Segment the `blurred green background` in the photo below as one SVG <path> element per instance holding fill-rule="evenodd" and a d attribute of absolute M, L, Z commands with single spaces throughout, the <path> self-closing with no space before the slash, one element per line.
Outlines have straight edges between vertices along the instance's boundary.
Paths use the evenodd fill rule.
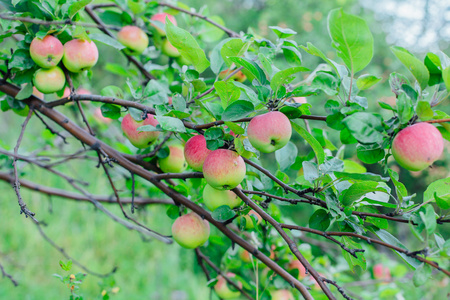
<path fill-rule="evenodd" d="M 209 292 L 204 275 L 197 266 L 193 251 L 183 249 L 177 245 L 166 245 L 157 241 L 144 239 L 139 234 L 113 222 L 89 203 L 83 203 L 42 195 L 22 188 L 22 194 L 29 208 L 37 214 L 38 219 L 46 223 L 42 230 L 74 258 L 95 272 L 107 273 L 116 265 L 118 270 L 111 279 L 104 280 L 88 275 L 79 292 L 87 299 L 97 299 L 103 290 L 107 290 L 112 299 L 209 299 Z M 383 77 L 383 82 L 366 93 L 372 108 L 377 107 L 376 100 L 391 101 L 387 77 L 392 70 L 407 73 L 389 50 L 389 45 L 393 43 L 407 48 L 421 57 L 426 51 L 440 49 L 448 54 L 450 33 L 441 28 L 447 24 L 442 12 L 449 8 L 444 1 L 376 1 L 377 6 L 366 1 L 344 0 L 333 1 L 261 0 L 234 0 L 212 1 L 189 0 L 184 3 L 197 9 L 223 18 L 228 27 L 236 31 L 246 31 L 250 26 L 254 33 L 270 39 L 276 38 L 268 27 L 272 25 L 292 28 L 299 33 L 294 39 L 300 44 L 313 43 L 331 58 L 335 58 L 335 53 L 330 44 L 326 26 L 327 11 L 337 7 L 344 7 L 346 11 L 358 15 L 367 21 L 375 37 L 375 56 L 365 72 Z M 9 183 L 0 182 L 0 264 L 20 283 L 19 287 L 14 288 L 9 280 L 0 277 L 0 299 L 68 299 L 69 289 L 51 274 L 68 275 L 59 266 L 59 260 L 67 261 L 61 254 L 42 239 L 35 225 L 19 213 L 16 196 Z M 110 84 L 115 84 L 123 78 L 105 71 L 105 66 L 111 62 L 125 65 L 126 61 L 111 48 L 99 45 L 101 55 L 92 80 L 83 85 L 95 93 Z M 39 121 L 32 120 L 21 148 L 20 153 L 33 153 L 36 144 L 63 149 L 67 154 L 83 147 L 71 138 L 69 146 L 63 147 L 58 139 L 54 140 Z M 95 161 L 86 164 L 77 162 L 70 163 L 69 167 L 58 169 L 90 183 L 89 192 L 100 195 L 111 195 L 111 190 Z M 401 172 L 401 178 L 411 193 L 417 192 L 419 202 L 423 189 L 429 182 L 448 175 L 448 166 L 438 163 L 436 168 L 419 173 Z M 23 119 L 10 111 L 1 115 L 0 146 L 12 153 Z M 169 234 L 172 221 L 166 216 L 167 206 L 154 205 L 138 210 L 137 216 L 151 228 Z M 25 166 L 21 177 L 46 185 L 73 191 L 71 187 L 60 179 L 35 167 Z M 445 291 L 446 280 L 438 273 L 435 278 L 441 286 L 437 290 L 421 289 L 405 285 L 406 299 L 439 299 L 449 291 Z M 305 206 L 282 210 L 294 219 L 308 219 L 313 209 Z M 102 125 L 97 129 L 106 137 L 114 137 L 118 135 L 119 121 L 114 121 L 110 126 Z M 320 107 L 326 100 L 323 95 L 311 98 L 310 102 L 315 104 L 313 110 L 315 114 L 323 113 Z M 117 186 L 127 195 L 128 185 L 116 167 Z M 317 65 L 319 61 L 303 52 L 305 67 Z M 406 225 L 395 229 L 401 240 L 409 230 Z M 116 215 L 121 216 L 121 212 L 117 205 L 104 205 Z M 391 299 L 388 286 L 384 295 L 376 296 L 385 299 Z M 1 46 L 6 49 L 14 45 L 7 39 Z M 75 266 L 70 273 L 83 272 L 79 267 Z M 73 117 L 70 107 L 62 110 Z M 120 287 L 117 293 L 110 292 L 114 287 Z M 156 196 L 150 189 L 146 196 Z M 116 146 L 125 141 L 119 137 Z M 392 252 L 385 252 L 392 258 L 396 259 Z M 449 232 L 441 231 L 441 235 L 448 236 Z M 448 104 L 440 109 L 448 111 Z M 2 165 L 9 162 L 2 157 Z M 373 256 L 371 263 L 380 258 Z M 362 287 L 356 287 L 356 293 Z M 211 48 L 214 44 L 205 46 Z"/>

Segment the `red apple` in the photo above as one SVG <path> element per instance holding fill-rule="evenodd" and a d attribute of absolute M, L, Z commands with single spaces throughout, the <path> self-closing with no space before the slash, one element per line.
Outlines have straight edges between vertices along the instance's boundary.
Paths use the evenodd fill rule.
<path fill-rule="evenodd" d="M 78 39 L 74 39 L 64 44 L 64 55 L 62 60 L 65 67 L 70 71 L 76 73 L 84 71 L 89 69 L 94 66 L 97 62 L 98 58 L 98 50 L 96 45 L 93 41 L 89 42 L 86 40 Z"/>
<path fill-rule="evenodd" d="M 373 274 L 375 279 L 382 279 L 387 281 L 391 279 L 391 276 L 389 268 L 386 267 L 380 263 L 377 263 L 373 268 Z"/>
<path fill-rule="evenodd" d="M 161 50 L 162 53 L 170 57 L 175 57 L 173 58 L 180 57 L 180 53 L 177 48 L 176 48 L 170 43 L 168 39 L 164 39 L 162 43 Z"/>
<path fill-rule="evenodd" d="M 307 101 L 306 97 L 293 97 L 294 102 L 297 103 L 303 104 L 307 103 Z"/>
<path fill-rule="evenodd" d="M 180 143 L 175 145 L 170 145 L 168 146 L 170 153 L 168 157 L 158 159 L 158 165 L 164 173 L 178 173 L 182 172 L 186 170 L 187 166 L 184 154 L 184 148 Z"/>
<path fill-rule="evenodd" d="M 212 186 L 214 189 L 225 190 L 233 189 L 241 183 L 245 177 L 246 173 L 246 169 L 245 162 L 239 154 L 233 151 L 224 149 L 218 149 L 211 152 L 206 158 L 203 165 L 203 171 L 204 177 L 208 184 Z"/>
<path fill-rule="evenodd" d="M 137 128 L 146 125 L 150 125 L 155 127 L 159 124 L 154 115 L 148 114 L 146 120 L 138 121 L 134 120 L 130 114 L 127 114 L 123 119 L 121 125 L 123 131 L 125 135 L 134 146 L 138 148 L 146 148 L 151 143 L 157 139 L 159 135 L 159 131 L 147 131 L 149 132 L 138 131 Z"/>
<path fill-rule="evenodd" d="M 37 90 L 45 94 L 56 92 L 60 90 L 64 87 L 66 80 L 65 75 L 61 68 L 57 67 L 55 67 L 48 69 L 39 69 L 34 73 L 33 78 L 33 84 Z"/>
<path fill-rule="evenodd" d="M 395 137 L 392 143 L 392 154 L 399 165 L 408 170 L 413 171 L 420 171 L 431 165 L 435 161 L 442 155 L 444 147 L 444 142 L 441 133 L 433 125 L 422 122 L 423 123 L 418 123 L 401 130 Z"/>
<path fill-rule="evenodd" d="M 247 78 L 245 74 L 241 71 L 238 71 L 238 72 L 229 78 L 229 79 L 240 82 L 244 82 Z M 231 71 L 228 69 L 219 73 L 219 79 L 223 80 L 230 74 L 235 70 L 231 70 Z"/>
<path fill-rule="evenodd" d="M 290 121 L 283 113 L 277 111 L 273 111 L 262 115 L 255 116 L 250 122 L 248 126 L 247 132 L 249 140 L 253 147 L 254 147 L 261 152 L 266 153 L 271 153 L 285 146 L 290 139 L 292 132 Z"/>
<path fill-rule="evenodd" d="M 174 25 L 178 25 L 177 24 L 175 17 L 169 14 L 165 13 L 157 13 L 151 17 L 151 20 L 154 21 L 160 22 L 164 25 L 166 22 L 166 16 Z M 165 31 L 161 28 L 157 26 L 152 24 L 151 26 L 155 27 L 157 31 L 161 36 L 165 36 L 166 35 Z M 160 25 L 159 23 L 158 25 Z"/>
<path fill-rule="evenodd" d="M 230 289 L 226 280 L 223 276 L 219 275 L 217 278 L 218 280 L 214 287 L 214 289 L 219 297 L 223 299 L 231 299 L 238 298 L 242 292 L 233 290 Z M 236 276 L 234 273 L 229 272 L 225 275 L 229 278 L 232 278 Z M 238 281 L 237 285 L 241 288 L 242 288 L 242 283 Z"/>
<path fill-rule="evenodd" d="M 286 289 L 281 289 L 283 290 L 278 290 L 272 291 L 270 292 L 271 298 L 273 300 L 295 300 L 293 295 L 290 291 Z"/>
<path fill-rule="evenodd" d="M 234 208 L 240 205 L 242 201 L 235 193 L 229 190 L 218 190 L 214 188 L 207 184 L 203 191 L 203 199 L 204 203 L 209 210 L 213 211 L 219 207 L 225 205 L 229 206 L 230 208 Z M 240 188 L 240 185 L 237 186 Z"/>
<path fill-rule="evenodd" d="M 191 212 L 176 219 L 172 227 L 172 235 L 174 240 L 181 246 L 185 248 L 192 249 L 196 248 L 203 245 L 207 241 L 209 237 L 210 231 L 210 226 L 208 222 L 195 213 Z"/>
<path fill-rule="evenodd" d="M 55 37 L 51 35 L 46 35 L 43 39 L 35 38 L 32 41 L 30 45 L 30 55 L 34 62 L 39 66 L 43 68 L 50 68 L 54 67 L 58 65 L 62 58 L 64 53 L 64 49 L 62 43 Z"/>
<path fill-rule="evenodd" d="M 292 270 L 297 269 L 299 273 L 298 278 L 300 280 L 305 278 L 306 276 L 306 270 L 302 264 L 298 259 L 293 259 L 287 266 L 287 270 Z"/>
<path fill-rule="evenodd" d="M 118 41 L 128 49 L 127 53 L 133 55 L 139 55 L 148 47 L 149 41 L 147 34 L 140 28 L 136 26 L 124 26 L 119 32 L 117 36 Z"/>
<path fill-rule="evenodd" d="M 241 249 L 239 253 L 239 256 L 243 262 L 248 263 L 252 262 L 251 261 L 251 255 L 247 250 Z"/>
<path fill-rule="evenodd" d="M 191 168 L 197 171 L 203 171 L 203 165 L 206 158 L 212 151 L 206 148 L 206 141 L 203 135 L 196 135 L 189 139 L 186 143 L 184 150 L 185 157 L 188 164 Z"/>

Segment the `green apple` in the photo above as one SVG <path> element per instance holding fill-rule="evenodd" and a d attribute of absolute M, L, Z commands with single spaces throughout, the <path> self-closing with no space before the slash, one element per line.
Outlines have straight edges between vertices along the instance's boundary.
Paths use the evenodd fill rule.
<path fill-rule="evenodd" d="M 45 94 L 56 92 L 64 88 L 66 80 L 65 75 L 61 68 L 57 67 L 55 67 L 48 69 L 39 69 L 34 73 L 33 78 L 33 84 L 36 89 L 41 92 Z"/>
<path fill-rule="evenodd" d="M 266 153 L 271 153 L 285 146 L 290 139 L 292 132 L 292 128 L 289 119 L 282 113 L 277 111 L 273 111 L 262 115 L 255 116 L 250 122 L 248 126 L 247 132 L 249 140 L 253 147 L 254 147 L 261 152 Z"/>
<path fill-rule="evenodd" d="M 210 226 L 208 222 L 195 213 L 192 212 L 179 217 L 175 220 L 172 226 L 172 235 L 174 240 L 181 246 L 188 249 L 193 249 L 203 245 L 207 241 L 209 237 L 210 231 Z"/>
<path fill-rule="evenodd" d="M 257 225 L 261 224 L 262 218 L 258 213 L 253 210 L 250 210 L 248 214 L 244 216 L 243 217 L 245 218 L 246 222 L 245 229 L 248 230 L 254 229 L 253 218 L 257 218 Z M 237 219 L 238 224 L 240 224 L 241 220 L 242 217 L 239 217 Z"/>
<path fill-rule="evenodd" d="M 285 289 L 280 289 L 282 290 L 278 290 L 272 291 L 270 292 L 271 298 L 271 300 L 295 300 L 294 296 L 293 295 L 289 290 Z"/>
<path fill-rule="evenodd" d="M 243 180 L 246 174 L 246 166 L 244 161 L 238 153 L 227 149 L 218 149 L 211 152 L 206 158 L 203 165 L 203 172 L 206 182 L 213 188 L 221 190 L 229 190 L 238 186 Z"/>
<path fill-rule="evenodd" d="M 179 144 L 171 145 L 168 146 L 170 153 L 167 157 L 158 159 L 158 165 L 164 173 L 180 173 L 187 169 L 187 165 L 184 154 L 184 149 L 183 145 Z"/>
<path fill-rule="evenodd" d="M 124 26 L 119 32 L 117 36 L 118 41 L 127 48 L 125 53 L 132 55 L 139 55 L 148 47 L 149 41 L 147 34 L 143 30 L 136 26 Z"/>
<path fill-rule="evenodd" d="M 240 291 L 232 290 L 230 288 L 227 281 L 226 280 L 223 276 L 219 275 L 217 278 L 217 281 L 214 287 L 214 289 L 219 298 L 226 299 L 234 299 L 238 298 L 241 294 L 241 292 Z M 229 278 L 232 278 L 236 276 L 234 273 L 229 272 L 225 275 Z M 238 281 L 238 285 L 241 289 L 242 287 L 242 283 Z"/>
<path fill-rule="evenodd" d="M 214 188 L 207 184 L 203 191 L 203 199 L 204 203 L 209 210 L 213 211 L 219 207 L 224 205 L 228 205 L 231 209 L 241 205 L 242 201 L 235 193 L 229 190 L 218 190 Z M 237 186 L 240 188 L 240 185 Z"/>
<path fill-rule="evenodd" d="M 180 54 L 177 48 L 176 48 L 170 43 L 168 39 L 165 39 L 162 41 L 161 52 L 164 54 L 170 57 L 175 57 L 173 58 L 180 57 Z"/>

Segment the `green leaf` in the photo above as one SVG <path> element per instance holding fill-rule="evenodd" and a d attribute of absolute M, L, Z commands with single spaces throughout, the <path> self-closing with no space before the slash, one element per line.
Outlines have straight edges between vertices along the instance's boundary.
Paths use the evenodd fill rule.
<path fill-rule="evenodd" d="M 223 222 L 228 220 L 232 218 L 236 215 L 235 211 L 234 211 L 227 205 L 223 205 L 215 209 L 211 214 L 212 218 L 216 220 L 216 221 Z"/>
<path fill-rule="evenodd" d="M 244 134 L 245 132 L 244 128 L 232 122 L 227 121 L 226 120 L 225 125 L 229 127 L 229 129 L 233 131 L 236 134 Z"/>
<path fill-rule="evenodd" d="M 32 95 L 33 91 L 33 86 L 31 83 L 27 83 L 17 94 L 15 98 L 15 99 L 19 100 L 23 100 L 28 98 Z"/>
<path fill-rule="evenodd" d="M 224 61 L 229 68 L 233 62 L 229 59 L 232 57 L 239 57 L 244 54 L 247 50 L 249 46 L 249 44 L 248 43 L 244 43 L 241 39 L 237 38 L 233 39 L 231 39 L 226 42 L 222 47 L 220 51 L 220 53 Z"/>
<path fill-rule="evenodd" d="M 428 186 L 424 193 L 423 200 L 425 202 L 434 200 L 436 196 L 440 198 L 445 198 L 449 196 L 450 194 L 450 177 L 445 178 L 441 179 L 435 181 Z"/>
<path fill-rule="evenodd" d="M 450 192 L 448 195 L 439 197 L 436 192 L 434 195 L 436 202 L 436 203 L 438 207 L 444 210 L 450 209 Z"/>
<path fill-rule="evenodd" d="M 371 60 L 373 56 L 373 37 L 368 26 L 364 20 L 356 16 L 350 14 L 346 14 L 342 9 L 333 9 L 328 16 L 328 28 L 329 34 L 333 42 L 333 46 L 337 51 L 338 56 L 341 58 L 353 74 L 365 68 Z"/>
<path fill-rule="evenodd" d="M 409 70 L 419 83 L 422 90 L 427 87 L 430 75 L 427 69 L 423 63 L 407 50 L 401 47 L 396 46 L 392 46 L 390 49 L 394 54 L 402 63 Z"/>
<path fill-rule="evenodd" d="M 366 270 L 366 260 L 363 253 L 361 252 L 357 252 L 356 254 L 357 258 L 356 258 L 346 251 L 342 250 L 343 257 L 345 258 L 351 270 L 354 272 L 354 267 L 359 266 L 362 270 Z M 342 237 L 341 241 L 344 245 L 350 249 L 362 249 L 361 245 L 350 238 L 348 237 Z"/>
<path fill-rule="evenodd" d="M 223 146 L 224 144 L 223 138 L 224 134 L 223 130 L 220 128 L 214 127 L 205 131 L 204 137 L 205 137 L 207 145 L 208 150 L 215 150 Z"/>
<path fill-rule="evenodd" d="M 92 33 L 94 34 L 90 34 L 89 36 L 91 40 L 99 42 L 115 48 L 119 50 L 126 48 L 126 47 L 121 44 L 121 43 L 107 35 L 102 33 Z"/>
<path fill-rule="evenodd" d="M 331 217 L 326 210 L 322 209 L 317 209 L 311 216 L 309 220 L 309 227 L 315 229 L 323 231 L 327 230 L 330 224 L 330 217 Z"/>
<path fill-rule="evenodd" d="M 316 76 L 313 80 L 311 84 L 311 88 L 319 89 L 323 91 L 328 95 L 332 96 L 333 95 L 337 95 L 338 93 L 338 83 L 335 77 L 335 76 L 330 73 L 326 72 L 317 72 Z"/>
<path fill-rule="evenodd" d="M 359 90 L 365 90 L 373 86 L 379 82 L 379 81 L 383 78 L 372 75 L 366 74 L 361 76 L 357 79 L 356 83 Z"/>
<path fill-rule="evenodd" d="M 93 0 L 78 0 L 80 1 L 76 1 L 72 4 L 70 6 L 68 10 L 69 16 L 71 18 L 73 18 L 75 14 L 81 10 Z"/>
<path fill-rule="evenodd" d="M 419 212 L 420 217 L 425 225 L 426 231 L 427 231 L 427 235 L 430 236 L 435 232 L 437 224 L 436 221 L 436 215 L 434 209 L 429 203 L 425 208 L 425 213 L 422 211 Z"/>
<path fill-rule="evenodd" d="M 424 63 L 428 70 L 430 74 L 430 78 L 428 84 L 430 86 L 432 86 L 441 82 L 442 82 L 442 67 L 439 56 L 433 53 L 429 52 L 426 56 L 424 60 Z"/>
<path fill-rule="evenodd" d="M 444 81 L 447 91 L 450 93 L 450 67 L 448 67 L 446 68 L 442 71 L 443 82 Z"/>
<path fill-rule="evenodd" d="M 418 287 L 422 285 L 431 277 L 432 271 L 431 266 L 427 264 L 423 263 L 421 263 L 419 267 L 417 267 L 415 273 L 414 271 L 413 280 L 414 286 Z"/>
<path fill-rule="evenodd" d="M 223 109 L 226 109 L 230 104 L 239 99 L 241 93 L 240 89 L 230 82 L 218 81 L 214 83 L 215 90 L 219 97 L 220 98 Z"/>
<path fill-rule="evenodd" d="M 16 68 L 20 70 L 26 70 L 32 68 L 35 64 L 33 60 L 32 60 L 28 50 L 23 49 L 19 49 L 15 51 L 14 52 L 8 65 L 8 67 L 12 69 Z"/>
<path fill-rule="evenodd" d="M 420 120 L 425 121 L 430 120 L 432 119 L 434 114 L 433 110 L 432 110 L 429 102 L 425 101 L 420 101 L 417 103 L 416 112 L 416 113 Z"/>
<path fill-rule="evenodd" d="M 337 75 L 342 79 L 343 75 L 348 75 L 340 69 L 339 69 L 337 64 L 333 61 L 328 58 L 323 52 L 312 44 L 308 42 L 306 47 L 302 46 L 300 47 L 303 49 L 308 53 L 316 56 L 321 58 L 329 64 L 335 71 Z M 346 68 L 340 65 L 338 66 L 340 66 L 345 69 Z"/>
<path fill-rule="evenodd" d="M 382 229 L 379 230 L 374 232 L 381 240 L 389 244 L 403 249 L 407 251 L 409 250 L 395 237 L 388 232 Z M 411 257 L 406 255 L 406 254 L 395 251 L 402 259 L 414 268 L 416 269 L 420 264 L 420 262 L 414 258 Z"/>
<path fill-rule="evenodd" d="M 408 194 L 406 188 L 402 183 L 398 181 L 399 178 L 398 173 L 397 173 L 391 169 L 388 169 L 388 173 L 395 187 L 396 192 L 397 196 L 400 201 L 403 201 L 403 198 L 407 196 Z"/>
<path fill-rule="evenodd" d="M 293 75 L 299 72 L 309 71 L 309 69 L 302 67 L 292 67 L 276 73 L 273 77 L 271 81 L 270 85 L 275 94 L 277 94 L 278 90 L 282 85 L 287 84 L 293 80 L 294 79 Z"/>
<path fill-rule="evenodd" d="M 124 98 L 124 94 L 122 90 L 119 87 L 110 85 L 112 86 L 108 86 L 102 89 L 100 92 L 101 95 L 107 97 L 112 97 L 122 99 Z"/>
<path fill-rule="evenodd" d="M 358 112 L 345 118 L 343 122 L 348 129 L 351 133 L 360 143 L 365 144 L 380 143 L 383 141 L 383 137 L 384 129 L 382 125 L 382 121 L 380 117 L 376 115 L 370 113 L 362 112 Z"/>
<path fill-rule="evenodd" d="M 280 38 L 286 38 L 293 35 L 297 34 L 298 33 L 293 30 L 288 28 L 284 28 L 277 26 L 269 26 L 270 29 Z"/>
<path fill-rule="evenodd" d="M 117 106 L 112 104 L 106 103 L 108 104 L 103 104 L 101 107 L 101 112 L 104 117 L 114 119 L 119 119 L 121 115 L 121 110 L 120 106 Z"/>
<path fill-rule="evenodd" d="M 202 22 L 202 26 L 200 30 L 201 33 L 199 37 L 205 42 L 207 43 L 211 43 L 220 40 L 225 33 L 223 30 L 212 24 L 208 22 Z M 225 23 L 221 17 L 217 16 L 212 16 L 208 18 L 220 25 L 225 25 Z"/>
<path fill-rule="evenodd" d="M 204 52 L 200 47 L 197 42 L 191 34 L 187 31 L 176 26 L 169 20 L 165 24 L 165 29 L 169 42 L 180 52 L 181 56 L 189 61 L 199 73 L 201 73 L 210 66 L 210 62 L 208 61 Z"/>
<path fill-rule="evenodd" d="M 157 121 L 158 119 L 159 124 L 163 130 L 185 133 L 187 131 L 186 130 L 183 123 L 180 119 L 171 117 L 161 116 L 156 116 Z"/>
<path fill-rule="evenodd" d="M 281 171 L 284 171 L 290 167 L 293 163 L 298 154 L 298 150 L 295 144 L 289 141 L 284 147 L 280 149 L 275 152 L 275 156 L 278 163 Z"/>
<path fill-rule="evenodd" d="M 312 148 L 317 158 L 317 160 L 318 164 L 322 164 L 325 160 L 325 154 L 323 149 L 319 142 L 305 129 L 299 125 L 291 121 L 291 124 L 294 129 L 301 137 L 305 139 Z"/>
<path fill-rule="evenodd" d="M 251 73 L 252 77 L 253 75 L 263 86 L 267 81 L 266 76 L 263 70 L 254 62 L 248 59 L 239 57 L 229 57 L 229 60 L 239 66 L 241 66 L 246 70 Z"/>
<path fill-rule="evenodd" d="M 363 162 L 367 164 L 373 164 L 378 162 L 383 159 L 385 155 L 385 151 L 377 144 L 368 145 L 358 144 L 357 147 L 357 157 Z"/>
<path fill-rule="evenodd" d="M 364 181 L 362 182 L 358 182 L 351 185 L 349 189 L 348 188 L 344 194 L 343 194 L 341 202 L 344 206 L 348 206 L 352 205 L 354 201 L 358 200 L 364 196 L 365 195 L 371 192 L 380 191 L 377 187 L 378 186 L 378 182 L 370 181 Z"/>
<path fill-rule="evenodd" d="M 251 102 L 243 100 L 239 100 L 230 104 L 224 111 L 222 115 L 222 120 L 225 121 L 235 121 L 239 119 L 243 118 L 247 116 L 254 111 L 254 106 Z"/>

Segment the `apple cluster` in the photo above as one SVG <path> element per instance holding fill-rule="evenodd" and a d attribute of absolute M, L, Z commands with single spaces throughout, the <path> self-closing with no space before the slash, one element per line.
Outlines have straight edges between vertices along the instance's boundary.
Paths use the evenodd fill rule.
<path fill-rule="evenodd" d="M 30 55 L 33 60 L 40 68 L 33 74 L 33 84 L 39 92 L 46 94 L 56 92 L 64 88 L 66 80 L 64 72 L 58 65 L 61 60 L 66 69 L 74 73 L 78 73 L 91 68 L 97 63 L 98 57 L 98 49 L 94 42 L 81 39 L 74 39 L 68 42 L 63 45 L 58 38 L 51 35 L 47 35 L 41 39 L 37 37 L 33 39 L 30 45 Z"/>

